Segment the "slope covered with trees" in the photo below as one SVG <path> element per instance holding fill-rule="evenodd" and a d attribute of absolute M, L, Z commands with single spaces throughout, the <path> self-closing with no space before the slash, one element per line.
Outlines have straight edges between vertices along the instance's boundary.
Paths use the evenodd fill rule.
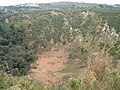
<path fill-rule="evenodd" d="M 111 18 L 115 20 L 115 19 L 111 17 L 102 16 L 107 13 L 101 11 L 101 12 L 96 9 L 90 9 L 54 9 L 34 11 L 22 11 L 17 13 L 5 14 L 1 14 L 0 19 L 0 68 L 1 72 L 5 72 L 12 75 L 17 76 L 25 75 L 29 72 L 31 63 L 35 62 L 37 58 L 36 54 L 39 52 L 48 51 L 55 45 L 61 46 L 68 45 L 67 50 L 69 54 L 69 58 L 65 68 L 59 72 L 63 73 L 67 73 L 68 87 L 63 85 L 63 86 L 56 85 L 46 87 L 50 90 L 49 88 L 54 88 L 60 90 L 87 90 L 88 88 L 91 90 L 109 90 L 112 88 L 116 90 L 120 89 L 119 85 L 120 81 L 119 69 L 120 49 L 120 44 L 119 29 L 118 25 L 114 24 L 111 26 L 112 23 Z M 2 80 L 7 77 L 8 80 L 12 80 L 10 79 L 14 77 L 8 78 L 6 74 L 1 74 L 0 77 L 4 77 Z M 9 87 L 5 87 L 6 81 L 3 86 L 1 86 L 2 90 L 4 87 L 5 89 Z M 27 89 L 30 82 L 24 87 Z M 18 87 L 24 88 L 19 83 Z M 116 17 L 116 10 L 115 14 L 113 13 Z M 22 80 L 20 77 L 18 80 Z M 43 87 L 40 86 L 42 90 Z M 111 82 L 114 81 L 114 83 Z M 35 84 L 36 86 L 36 81 Z"/>

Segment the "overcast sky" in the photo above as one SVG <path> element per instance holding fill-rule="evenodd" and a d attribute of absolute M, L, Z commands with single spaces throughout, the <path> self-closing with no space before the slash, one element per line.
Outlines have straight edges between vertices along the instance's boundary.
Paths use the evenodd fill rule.
<path fill-rule="evenodd" d="M 44 3 L 55 2 L 64 1 L 77 2 L 84 2 L 93 3 L 106 4 L 120 4 L 120 0 L 0 0 L 0 6 L 4 6 L 13 5 L 19 4 L 30 3 Z"/>

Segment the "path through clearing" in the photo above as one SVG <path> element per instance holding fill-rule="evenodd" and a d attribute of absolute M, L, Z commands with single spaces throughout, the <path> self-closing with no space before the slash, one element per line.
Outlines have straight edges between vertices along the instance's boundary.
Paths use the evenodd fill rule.
<path fill-rule="evenodd" d="M 56 72 L 62 70 L 65 66 L 65 64 L 63 64 L 67 61 L 68 57 L 68 54 L 65 49 L 65 47 L 62 47 L 58 48 L 54 47 L 49 51 L 44 52 L 40 55 L 39 53 L 38 55 L 38 59 L 35 63 L 36 67 L 36 69 L 32 69 L 31 72 L 33 73 L 28 74 L 28 77 L 33 79 L 42 81 L 46 83 L 48 82 L 57 83 L 55 82 L 60 82 L 62 81 L 62 77 L 59 76 L 59 77 L 52 75 Z"/>

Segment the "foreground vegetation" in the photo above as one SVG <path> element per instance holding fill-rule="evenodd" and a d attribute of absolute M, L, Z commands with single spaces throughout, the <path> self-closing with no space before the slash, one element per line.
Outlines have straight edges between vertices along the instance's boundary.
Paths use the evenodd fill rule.
<path fill-rule="evenodd" d="M 66 84 L 61 84 L 57 83 L 55 84 L 50 84 L 50 83 L 46 85 L 40 82 L 32 80 L 28 80 L 22 77 L 23 78 L 19 77 L 14 77 L 10 75 L 3 73 L 0 74 L 0 89 L 3 90 L 119 90 L 120 88 L 120 74 L 119 70 L 114 69 L 110 68 L 107 61 L 102 59 L 99 58 L 101 57 L 97 57 L 95 58 L 99 60 L 94 61 L 96 62 L 90 63 L 89 62 L 89 67 L 85 69 L 82 73 L 79 74 L 77 78 L 72 78 L 72 77 L 68 79 L 68 83 Z M 107 60 L 107 57 L 106 58 Z"/>

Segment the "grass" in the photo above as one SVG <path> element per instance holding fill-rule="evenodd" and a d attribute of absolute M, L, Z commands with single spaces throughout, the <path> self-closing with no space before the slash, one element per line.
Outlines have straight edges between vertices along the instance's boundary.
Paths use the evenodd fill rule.
<path fill-rule="evenodd" d="M 111 62 L 110 61 L 110 57 L 107 55 L 101 55 L 99 52 L 95 57 L 94 61 L 93 63 L 93 58 L 92 60 L 90 56 L 89 59 L 87 63 L 87 68 L 77 69 L 81 71 L 81 72 L 75 74 L 78 76 L 70 75 L 72 76 L 68 77 L 68 80 L 66 84 L 61 84 L 57 83 L 53 84 L 50 83 L 46 85 L 39 81 L 31 80 L 25 79 L 27 78 L 19 77 L 14 77 L 12 76 L 1 72 L 0 75 L 0 90 L 120 90 L 120 73 L 119 68 L 112 68 Z M 61 73 L 60 74 L 59 72 L 54 74 L 55 76 L 59 76 Z"/>

